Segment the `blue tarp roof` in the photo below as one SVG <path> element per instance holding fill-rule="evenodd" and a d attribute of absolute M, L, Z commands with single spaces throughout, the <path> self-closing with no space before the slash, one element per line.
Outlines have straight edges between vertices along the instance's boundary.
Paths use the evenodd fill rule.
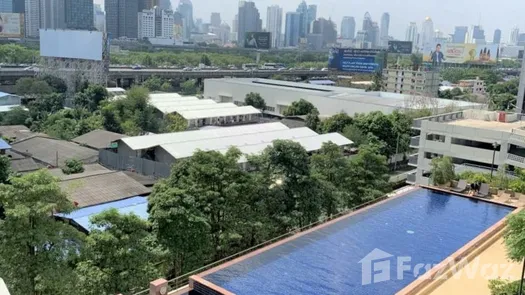
<path fill-rule="evenodd" d="M 332 85 L 337 84 L 333 81 L 329 80 L 310 80 L 309 82 L 310 84 L 319 85 Z"/>
<path fill-rule="evenodd" d="M 0 91 L 0 99 L 2 97 L 11 95 L 11 94 L 3 92 Z"/>
<path fill-rule="evenodd" d="M 73 220 L 79 225 L 89 232 L 92 226 L 89 220 L 91 216 L 98 214 L 106 210 L 113 208 L 117 209 L 121 214 L 127 214 L 132 213 L 136 215 L 145 220 L 149 219 L 148 218 L 147 208 L 148 206 L 147 197 L 138 196 L 130 198 L 103 204 L 87 207 L 77 210 L 67 215 L 61 214 L 57 214 L 57 216 Z"/>
<path fill-rule="evenodd" d="M 4 150 L 12 148 L 11 147 L 8 143 L 1 138 L 0 139 L 0 150 Z"/>

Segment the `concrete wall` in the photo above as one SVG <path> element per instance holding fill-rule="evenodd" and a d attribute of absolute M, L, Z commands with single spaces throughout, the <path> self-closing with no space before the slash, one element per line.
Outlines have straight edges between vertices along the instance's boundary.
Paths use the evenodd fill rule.
<path fill-rule="evenodd" d="M 118 147 L 117 149 L 119 156 L 132 157 L 138 157 L 140 153 L 132 149 L 126 144 L 122 141 L 118 141 Z"/>
<path fill-rule="evenodd" d="M 165 150 L 163 148 L 159 147 L 155 147 L 155 158 L 156 162 L 160 162 L 171 166 L 171 165 L 175 163 L 175 158 Z"/>

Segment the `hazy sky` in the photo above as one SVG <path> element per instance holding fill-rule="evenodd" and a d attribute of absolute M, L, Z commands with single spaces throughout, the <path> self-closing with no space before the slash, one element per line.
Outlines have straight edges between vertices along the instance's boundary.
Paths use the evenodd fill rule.
<path fill-rule="evenodd" d="M 310 0 L 306 3 L 318 5 L 318 17 L 332 18 L 336 24 L 339 31 L 342 16 L 351 16 L 356 17 L 357 29 L 361 29 L 362 20 L 366 10 L 370 13 L 374 21 L 380 22 L 381 15 L 385 12 L 390 12 L 390 34 L 395 38 L 404 40 L 406 28 L 410 22 L 417 22 L 419 28 L 427 15 L 434 21 L 434 27 L 448 34 L 453 32 L 454 26 L 459 25 L 469 26 L 480 23 L 484 27 L 487 40 L 492 40 L 494 30 L 499 27 L 502 31 L 502 41 L 508 41 L 511 28 L 517 25 L 521 32 L 525 32 L 525 19 L 522 15 L 525 10 L 525 1 L 520 0 L 415 0 Z M 238 0 L 192 0 L 195 18 L 202 18 L 204 22 L 209 22 L 211 12 L 220 12 L 222 19 L 231 25 L 233 19 L 238 7 Z M 280 5 L 283 9 L 283 24 L 286 11 L 295 11 L 301 0 L 254 0 L 263 20 L 263 27 L 266 22 L 266 10 L 269 5 Z M 175 8 L 180 0 L 172 0 L 172 4 Z M 104 0 L 95 0 L 96 3 L 102 4 Z"/>

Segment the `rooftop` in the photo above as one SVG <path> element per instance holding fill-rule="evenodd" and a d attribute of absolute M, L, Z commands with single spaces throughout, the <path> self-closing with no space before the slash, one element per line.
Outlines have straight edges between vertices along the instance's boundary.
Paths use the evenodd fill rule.
<path fill-rule="evenodd" d="M 119 139 L 127 137 L 128 136 L 124 135 L 104 130 L 95 130 L 75 138 L 72 141 L 85 146 L 96 149 L 102 149 L 110 147 L 111 143 Z"/>
<path fill-rule="evenodd" d="M 235 108 L 213 109 L 201 110 L 186 111 L 182 111 L 178 112 L 181 116 L 188 120 L 195 119 L 214 118 L 219 117 L 236 116 L 240 115 L 261 114 L 260 110 L 257 109 L 251 106 L 244 106 Z"/>
<path fill-rule="evenodd" d="M 48 172 L 52 175 L 60 179 L 61 180 L 69 180 L 91 176 L 110 173 L 114 172 L 98 164 L 86 164 L 88 165 L 83 165 L 84 170 L 85 171 L 81 173 L 69 174 L 70 175 L 66 174 L 63 173 L 61 168 L 48 169 Z"/>
<path fill-rule="evenodd" d="M 15 140 L 21 140 L 32 136 L 36 134 L 32 132 L 26 126 L 22 125 L 3 125 L 5 126 L 0 126 L 0 135 Z"/>
<path fill-rule="evenodd" d="M 281 123 L 267 123 L 265 124 L 258 124 L 229 127 L 225 127 L 203 130 L 179 132 L 154 135 L 150 135 L 122 138 L 119 141 L 124 143 L 133 150 L 139 150 L 153 147 L 164 144 L 175 143 L 208 139 L 219 138 L 230 136 L 248 134 L 254 134 L 262 132 L 266 132 L 280 130 L 285 130 L 289 128 Z"/>
<path fill-rule="evenodd" d="M 128 214 L 132 213 L 145 220 L 147 220 L 148 216 L 147 210 L 148 204 L 147 197 L 136 196 L 130 198 L 112 202 L 88 207 L 82 208 L 71 213 L 66 215 L 60 214 L 59 216 L 72 220 L 81 227 L 88 232 L 91 230 L 92 226 L 90 219 L 91 217 L 104 211 L 110 209 L 114 208 L 118 210 L 120 214 Z"/>
<path fill-rule="evenodd" d="M 34 159 L 30 158 L 26 158 L 16 159 L 11 158 L 10 163 L 12 171 L 19 173 L 22 173 L 35 171 L 45 167 L 35 162 Z"/>
<path fill-rule="evenodd" d="M 102 174 L 65 180 L 60 183 L 61 188 L 68 194 L 68 196 L 72 201 L 77 203 L 79 208 L 100 204 L 116 201 L 139 195 L 146 195 L 150 193 L 151 189 L 147 188 L 133 179 L 129 177 L 123 172 L 111 172 Z"/>
<path fill-rule="evenodd" d="M 86 162 L 95 162 L 98 158 L 98 151 L 84 147 L 72 142 L 65 141 L 43 136 L 35 136 L 13 143 L 12 146 L 13 151 L 29 154 L 36 160 L 52 166 L 63 166 L 66 160 L 71 159 L 77 159 Z"/>
<path fill-rule="evenodd" d="M 488 121 L 472 119 L 463 119 L 459 120 L 447 122 L 447 124 L 459 126 L 470 127 L 484 129 L 488 129 L 498 131 L 502 131 L 511 132 L 515 129 L 520 129 L 525 127 L 525 121 L 505 122 L 492 121 Z"/>

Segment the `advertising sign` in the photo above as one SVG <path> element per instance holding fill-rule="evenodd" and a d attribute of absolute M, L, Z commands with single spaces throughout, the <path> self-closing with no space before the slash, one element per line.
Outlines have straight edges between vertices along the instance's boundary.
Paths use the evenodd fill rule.
<path fill-rule="evenodd" d="M 245 39 L 244 46 L 245 48 L 264 49 L 270 49 L 271 45 L 271 34 L 268 32 L 247 32 L 245 35 Z"/>
<path fill-rule="evenodd" d="M 345 72 L 366 73 L 373 73 L 383 68 L 384 63 L 386 60 L 386 52 L 378 49 L 366 49 L 344 48 L 331 48 L 329 55 L 329 68 Z"/>
<path fill-rule="evenodd" d="M 13 13 L 0 13 L 0 37 L 13 38 L 19 38 L 23 37 L 23 30 L 22 32 L 23 24 L 23 14 Z"/>
<path fill-rule="evenodd" d="M 434 65 L 438 65 L 444 63 L 456 63 L 463 64 L 461 63 L 480 64 L 492 64 L 497 62 L 499 45 L 495 44 L 484 45 L 478 44 L 460 44 L 449 43 L 445 44 L 437 44 L 432 48 L 424 48 L 424 62 L 430 62 Z"/>
<path fill-rule="evenodd" d="M 411 54 L 412 52 L 413 45 L 411 41 L 388 41 L 388 52 L 390 53 L 407 54 Z"/>
<path fill-rule="evenodd" d="M 103 33 L 96 31 L 63 30 L 40 29 L 40 55 L 43 57 L 53 57 L 77 59 L 94 60 L 98 61 L 102 60 L 103 54 Z"/>

